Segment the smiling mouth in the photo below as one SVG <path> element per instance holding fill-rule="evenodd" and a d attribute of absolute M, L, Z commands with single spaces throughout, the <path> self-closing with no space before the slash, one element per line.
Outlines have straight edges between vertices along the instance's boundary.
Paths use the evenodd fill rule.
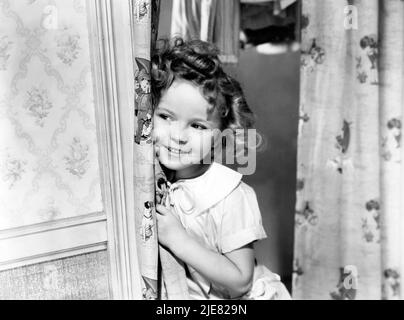
<path fill-rule="evenodd" d="M 190 152 L 191 151 L 186 152 L 182 150 L 175 148 L 170 147 L 166 147 L 169 152 L 176 155 L 180 155 L 189 154 Z"/>

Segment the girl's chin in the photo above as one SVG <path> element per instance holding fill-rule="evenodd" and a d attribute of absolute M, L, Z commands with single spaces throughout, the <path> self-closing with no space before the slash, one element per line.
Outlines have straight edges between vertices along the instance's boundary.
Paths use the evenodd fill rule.
<path fill-rule="evenodd" d="M 186 169 L 196 165 L 199 162 L 195 163 L 190 160 L 186 159 L 181 160 L 179 159 L 169 159 L 166 157 L 159 156 L 159 162 L 163 165 L 168 169 L 176 171 Z"/>
<path fill-rule="evenodd" d="M 185 166 L 181 165 L 183 166 L 168 164 L 163 164 L 165 168 L 166 168 L 174 172 L 178 172 L 181 171 L 188 169 L 193 166 Z"/>
<path fill-rule="evenodd" d="M 176 156 L 178 155 L 172 155 L 163 149 L 161 153 L 159 153 L 158 158 L 159 162 L 163 165 L 168 169 L 176 171 L 181 170 L 182 170 L 196 166 L 200 166 L 202 161 L 199 157 L 192 154 L 190 155 Z M 205 161 L 202 162 L 205 163 Z"/>

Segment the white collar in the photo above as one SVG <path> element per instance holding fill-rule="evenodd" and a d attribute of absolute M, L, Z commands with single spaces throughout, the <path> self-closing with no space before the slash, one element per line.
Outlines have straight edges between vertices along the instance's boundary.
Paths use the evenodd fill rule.
<path fill-rule="evenodd" d="M 200 214 L 213 206 L 222 200 L 234 190 L 240 182 L 243 175 L 219 163 L 214 162 L 204 174 L 198 177 L 191 179 L 183 179 L 171 184 L 169 191 L 169 202 L 178 210 L 186 214 Z"/>

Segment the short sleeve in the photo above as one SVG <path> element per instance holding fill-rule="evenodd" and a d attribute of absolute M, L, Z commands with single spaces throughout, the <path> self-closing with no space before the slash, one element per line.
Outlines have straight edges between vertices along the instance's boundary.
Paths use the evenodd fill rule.
<path fill-rule="evenodd" d="M 256 195 L 253 189 L 242 181 L 224 200 L 224 211 L 221 223 L 219 239 L 222 253 L 227 253 L 240 248 L 254 241 L 266 238 L 267 236 L 262 224 L 262 219 Z"/>

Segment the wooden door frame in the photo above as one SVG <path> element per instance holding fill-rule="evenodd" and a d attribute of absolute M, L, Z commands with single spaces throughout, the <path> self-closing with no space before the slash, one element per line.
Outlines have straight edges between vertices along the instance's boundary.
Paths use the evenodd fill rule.
<path fill-rule="evenodd" d="M 112 299 L 142 299 L 140 272 L 136 242 L 136 232 L 134 206 L 133 159 L 134 105 L 134 90 L 132 46 L 131 36 L 132 32 L 131 16 L 132 4 L 130 0 L 87 0 L 89 19 L 90 42 L 94 80 L 94 94 L 95 98 L 100 169 L 103 200 L 107 219 L 108 248 Z"/>

